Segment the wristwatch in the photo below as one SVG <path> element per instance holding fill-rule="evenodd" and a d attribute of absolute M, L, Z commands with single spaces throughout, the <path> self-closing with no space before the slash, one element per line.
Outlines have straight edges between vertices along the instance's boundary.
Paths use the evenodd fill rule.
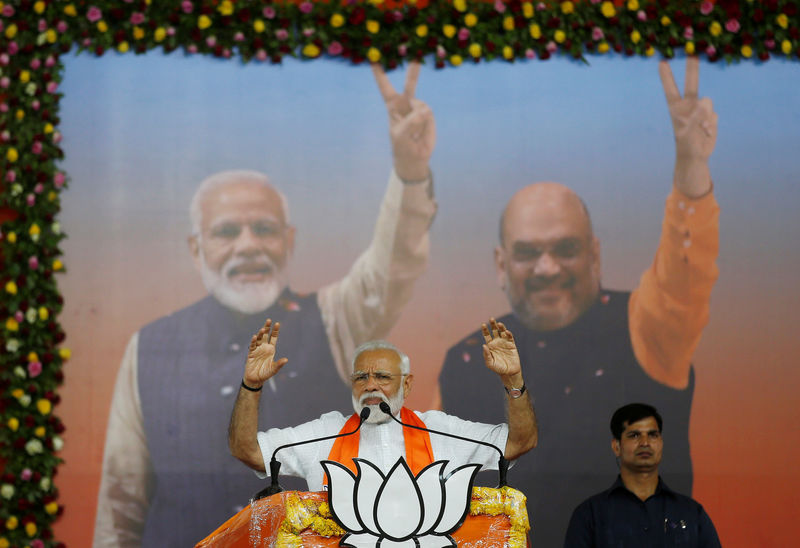
<path fill-rule="evenodd" d="M 519 389 L 515 388 L 508 388 L 504 386 L 504 389 L 511 399 L 516 399 L 522 396 L 526 392 L 526 387 L 523 382 L 523 386 Z"/>

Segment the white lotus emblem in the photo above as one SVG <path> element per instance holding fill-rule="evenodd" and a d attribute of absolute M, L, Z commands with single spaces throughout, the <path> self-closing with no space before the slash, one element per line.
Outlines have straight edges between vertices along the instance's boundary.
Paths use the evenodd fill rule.
<path fill-rule="evenodd" d="M 333 518 L 349 533 L 340 540 L 340 545 L 356 548 L 441 548 L 457 545 L 450 535 L 462 524 L 468 512 L 473 479 L 479 468 L 480 464 L 468 464 L 458 468 L 443 479 L 442 472 L 448 461 L 437 461 L 424 468 L 415 478 L 404 458 L 399 458 L 386 476 L 373 464 L 368 461 L 356 458 L 357 476 L 340 463 L 325 460 L 321 463 L 328 477 L 330 507 Z"/>

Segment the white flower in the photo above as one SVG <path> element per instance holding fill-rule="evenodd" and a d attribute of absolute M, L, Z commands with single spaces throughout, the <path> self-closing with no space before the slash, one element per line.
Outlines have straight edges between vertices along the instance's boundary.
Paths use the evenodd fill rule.
<path fill-rule="evenodd" d="M 15 489 L 13 485 L 9 484 L 3 484 L 0 488 L 0 496 L 8 500 L 9 500 L 13 497 L 15 493 Z"/>
<path fill-rule="evenodd" d="M 27 407 L 31 402 L 31 396 L 28 394 L 24 394 L 18 398 L 19 403 L 24 407 Z"/>
<path fill-rule="evenodd" d="M 446 478 L 442 478 L 442 471 L 448 461 L 435 461 L 414 477 L 404 459 L 400 457 L 386 476 L 373 464 L 362 459 L 355 459 L 358 475 L 354 476 L 350 470 L 338 463 L 330 461 L 321 462 L 329 478 L 329 501 L 333 517 L 349 534 L 342 538 L 340 546 L 396 548 L 440 548 L 457 545 L 449 535 L 460 526 L 468 512 L 472 482 L 481 465 L 470 464 L 459 467 Z"/>
<path fill-rule="evenodd" d="M 33 306 L 26 311 L 26 318 L 29 323 L 33 323 L 36 321 L 37 317 L 37 311 Z"/>
<path fill-rule="evenodd" d="M 41 480 L 39 485 L 41 490 L 45 492 L 49 490 L 51 485 L 51 481 L 49 477 L 43 477 Z"/>
<path fill-rule="evenodd" d="M 64 444 L 64 443 L 63 439 L 59 436 L 53 436 L 52 440 L 53 446 L 54 451 L 59 451 L 63 448 Z"/>
<path fill-rule="evenodd" d="M 26 443 L 25 448 L 28 454 L 31 455 L 39 454 L 43 452 L 43 446 L 41 441 L 37 439 L 31 439 Z"/>
<path fill-rule="evenodd" d="M 26 378 L 27 375 L 24 369 L 20 366 L 16 366 L 14 369 L 14 374 L 19 377 L 22 378 Z"/>

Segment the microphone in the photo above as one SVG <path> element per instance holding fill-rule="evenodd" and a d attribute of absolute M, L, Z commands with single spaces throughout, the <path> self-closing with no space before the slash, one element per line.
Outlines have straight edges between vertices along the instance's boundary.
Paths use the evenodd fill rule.
<path fill-rule="evenodd" d="M 379 405 L 380 410 L 387 414 L 396 422 L 400 424 L 404 427 L 412 428 L 453 438 L 463 441 L 479 444 L 489 447 L 497 451 L 499 455 L 498 463 L 499 481 L 498 488 L 507 487 L 507 474 L 509 463 L 500 448 L 490 443 L 482 441 L 459 436 L 454 434 L 444 432 L 420 427 L 413 425 L 404 423 L 394 416 L 389 406 L 386 402 L 382 401 Z"/>
<path fill-rule="evenodd" d="M 283 445 L 276 448 L 273 453 L 270 462 L 270 485 L 260 491 L 254 496 L 253 501 L 282 492 L 284 490 L 280 485 L 278 479 L 281 463 L 276 459 L 276 455 L 280 450 L 291 447 L 352 435 L 359 431 L 362 425 L 369 416 L 371 411 L 369 407 L 365 407 L 360 411 L 359 418 L 359 424 L 353 431 L 341 434 L 337 434 Z"/>

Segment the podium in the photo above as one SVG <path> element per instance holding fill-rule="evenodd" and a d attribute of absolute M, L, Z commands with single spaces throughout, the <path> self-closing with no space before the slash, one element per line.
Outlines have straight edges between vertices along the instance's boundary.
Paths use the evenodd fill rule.
<path fill-rule="evenodd" d="M 197 544 L 195 548 L 309 547 L 335 548 L 346 533 L 333 519 L 326 492 L 285 491 L 253 502 L 224 523 L 207 537 Z M 472 487 L 468 513 L 462 525 L 450 535 L 459 547 L 474 548 L 502 547 L 521 548 L 527 544 L 527 534 L 530 529 L 525 497 L 521 492 L 509 487 L 500 488 Z"/>

